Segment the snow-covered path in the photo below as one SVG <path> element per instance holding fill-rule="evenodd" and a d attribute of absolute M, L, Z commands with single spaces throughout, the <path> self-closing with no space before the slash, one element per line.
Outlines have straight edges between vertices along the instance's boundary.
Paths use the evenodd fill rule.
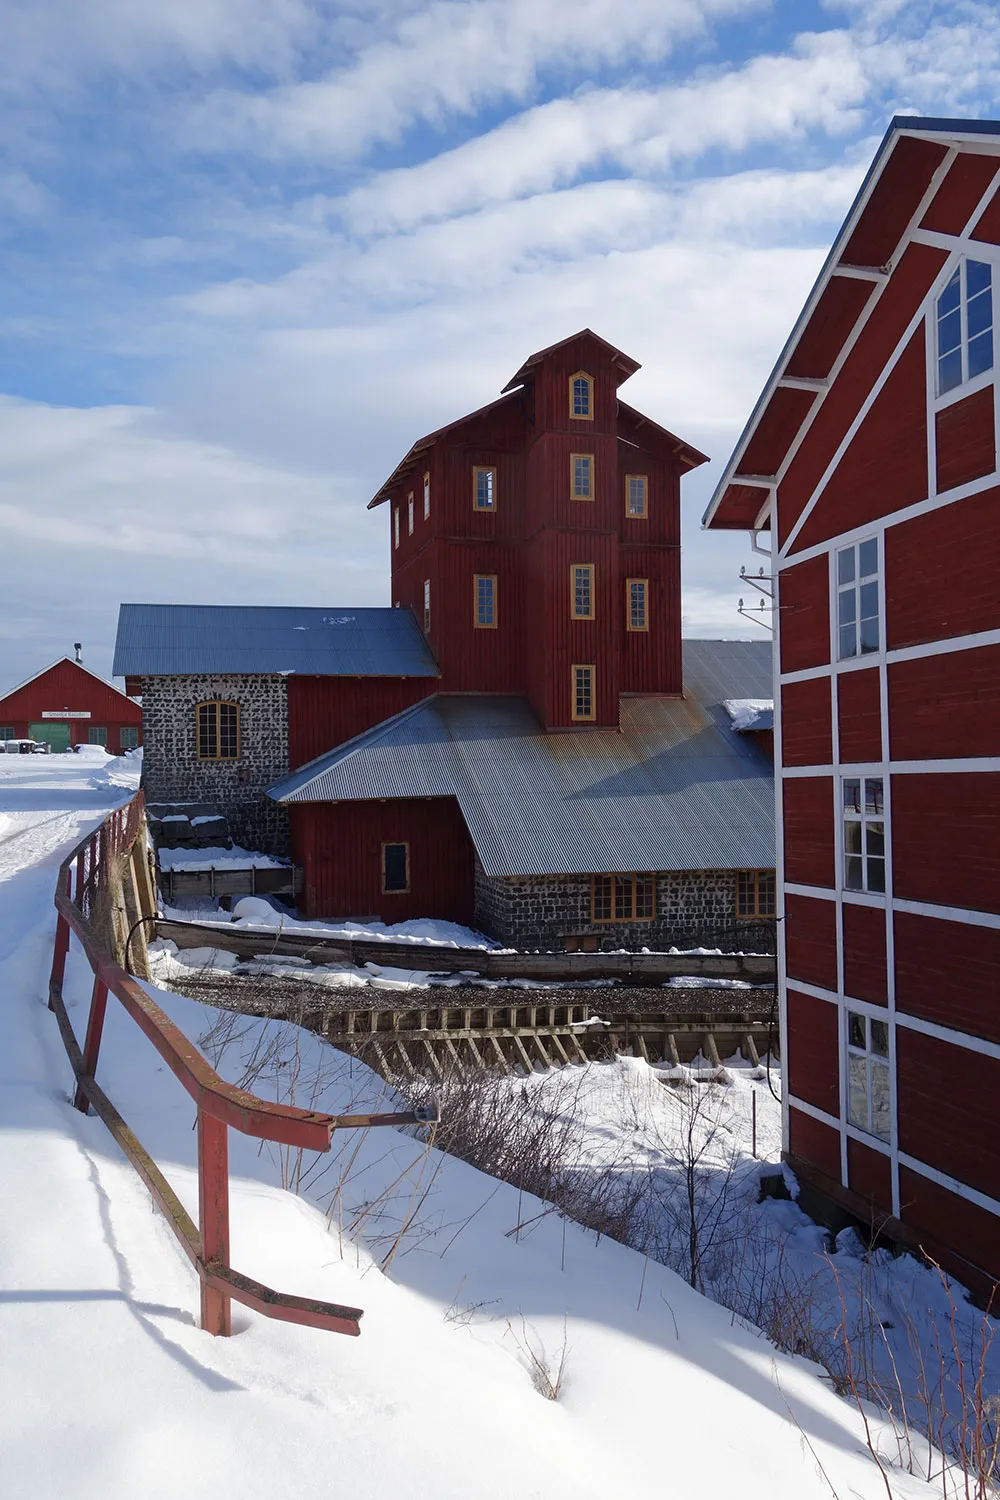
<path fill-rule="evenodd" d="M 342 1198 L 344 1219 L 371 1216 L 351 1243 L 321 1211 L 336 1180 L 328 1176 L 298 1198 L 280 1189 L 280 1165 L 239 1137 L 232 1138 L 233 1263 L 283 1289 L 354 1303 L 367 1309 L 360 1341 L 278 1324 L 234 1308 L 237 1337 L 214 1341 L 195 1326 L 198 1288 L 188 1266 L 100 1122 L 71 1110 L 68 1066 L 44 999 L 54 925 L 51 897 L 58 861 L 82 832 L 127 793 L 69 757 L 30 763 L 0 786 L 0 1117 L 0 1492 L 6 1500 L 158 1500 L 170 1496 L 313 1500 L 663 1500 L 664 1495 L 749 1500 L 828 1500 L 831 1490 L 872 1500 L 886 1490 L 866 1453 L 859 1418 L 803 1362 L 785 1359 L 662 1267 L 550 1216 L 515 1238 L 513 1227 L 544 1207 L 395 1131 L 344 1139 L 355 1159 Z M 190 1207 L 194 1197 L 192 1103 L 113 1003 L 100 1073 L 109 1091 Z M 335 1059 L 316 1104 L 338 1108 L 382 1086 L 364 1069 L 303 1034 L 295 1053 L 309 1063 Z M 533 1388 L 524 1364 L 524 1344 L 553 1353 L 566 1338 L 569 1348 L 562 1398 L 548 1403 Z M 87 965 L 72 951 L 65 988 L 79 1034 L 89 990 Z M 177 996 L 163 1002 L 191 1036 L 206 1029 L 202 1008 Z M 378 1267 L 404 1215 L 417 1210 L 412 1231 L 385 1275 Z M 928 1488 L 903 1475 L 892 1478 L 898 1496 L 930 1495 Z"/>

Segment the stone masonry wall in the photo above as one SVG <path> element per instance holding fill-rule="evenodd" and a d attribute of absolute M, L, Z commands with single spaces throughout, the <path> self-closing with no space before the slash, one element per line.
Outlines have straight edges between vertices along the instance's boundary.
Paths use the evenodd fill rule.
<path fill-rule="evenodd" d="M 219 804 L 227 816 L 234 841 L 243 847 L 285 857 L 289 848 L 288 818 L 285 809 L 265 796 L 265 790 L 289 770 L 286 681 L 282 676 L 233 674 L 144 678 L 142 695 L 144 742 L 142 782 L 148 802 L 205 801 Z M 237 761 L 202 761 L 197 756 L 197 704 L 212 700 L 234 701 L 240 708 L 240 755 Z"/>
<path fill-rule="evenodd" d="M 591 922 L 591 880 L 589 876 L 519 877 L 500 879 L 488 877 L 476 862 L 476 927 L 500 941 L 521 949 L 564 949 L 566 937 L 597 937 L 600 950 L 709 946 L 731 947 L 738 940 L 740 928 L 736 918 L 736 871 L 730 870 L 667 872 L 656 875 L 656 917 L 643 922 Z"/>

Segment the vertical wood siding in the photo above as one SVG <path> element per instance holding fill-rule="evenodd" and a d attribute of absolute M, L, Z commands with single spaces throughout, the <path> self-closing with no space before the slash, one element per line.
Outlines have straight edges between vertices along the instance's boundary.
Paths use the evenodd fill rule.
<path fill-rule="evenodd" d="M 815 998 L 789 987 L 787 996 L 788 1012 L 788 1039 L 786 1065 L 789 1092 L 834 1116 L 840 1116 L 840 1096 L 838 1053 L 838 1010 L 835 1004 Z"/>
<path fill-rule="evenodd" d="M 831 687 L 829 678 L 822 677 L 783 685 L 781 691 L 782 757 L 785 766 L 829 765 L 832 760 L 832 736 Z"/>
<path fill-rule="evenodd" d="M 887 979 L 886 915 L 884 908 L 863 906 L 845 901 L 843 908 L 844 993 L 854 998 L 887 1005 L 888 994 Z"/>
<path fill-rule="evenodd" d="M 87 744 L 90 727 L 108 729 L 107 749 L 118 754 L 122 728 L 138 729 L 138 740 L 142 744 L 142 707 L 68 659 L 55 664 L 32 681 L 0 699 L 0 725 L 12 728 L 17 738 L 28 738 L 30 724 L 42 722 L 45 711 L 73 710 L 90 712 L 90 719 L 66 720 L 70 727 L 70 744 Z"/>
<path fill-rule="evenodd" d="M 840 760 L 846 764 L 878 761 L 882 758 L 881 695 L 880 675 L 877 667 L 840 673 L 838 677 L 838 725 Z"/>
<path fill-rule="evenodd" d="M 294 770 L 435 692 L 439 684 L 435 678 L 360 678 L 301 676 L 293 674 L 288 679 L 289 770 Z"/>
<path fill-rule="evenodd" d="M 304 868 L 306 881 L 306 914 L 311 918 L 377 917 L 389 924 L 425 916 L 472 925 L 474 910 L 474 858 L 472 844 L 457 803 L 452 797 L 377 802 L 294 804 L 289 808 L 293 857 Z M 385 894 L 381 889 L 381 847 L 384 842 L 407 842 L 410 849 L 410 892 Z"/>
<path fill-rule="evenodd" d="M 892 775 L 892 838 L 894 891 L 898 898 L 998 913 L 1000 904 L 1000 772 Z"/>
<path fill-rule="evenodd" d="M 801 670 L 826 664 L 830 661 L 830 616 L 828 559 L 823 555 L 781 570 L 778 589 L 782 620 L 780 636 L 780 666 L 783 673 Z"/>
<path fill-rule="evenodd" d="M 886 638 L 890 650 L 1000 627 L 1000 525 L 996 524 L 1000 507 L 1000 489 L 990 489 L 888 528 L 885 539 Z"/>
<path fill-rule="evenodd" d="M 997 469 L 993 385 L 989 386 L 939 411 L 935 418 L 937 490 L 941 493 L 992 473 Z"/>
<path fill-rule="evenodd" d="M 1000 755 L 1000 644 L 949 654 L 939 654 L 890 663 L 888 670 L 890 733 L 893 759 L 901 760 L 936 759 Z"/>
<path fill-rule="evenodd" d="M 982 927 L 896 911 L 894 915 L 895 995 L 897 1010 L 1000 1043 L 1000 929 Z"/>
<path fill-rule="evenodd" d="M 832 901 L 787 894 L 785 900 L 786 964 L 790 985 L 796 978 L 835 991 L 837 987 L 836 910 Z"/>
<path fill-rule="evenodd" d="M 833 888 L 835 883 L 833 783 L 830 777 L 810 776 L 785 779 L 782 784 L 784 819 L 785 877 L 789 882 Z"/>

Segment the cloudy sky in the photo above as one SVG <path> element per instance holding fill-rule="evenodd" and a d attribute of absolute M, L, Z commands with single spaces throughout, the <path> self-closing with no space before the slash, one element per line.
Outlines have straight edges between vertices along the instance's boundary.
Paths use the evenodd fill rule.
<path fill-rule="evenodd" d="M 82 639 L 90 666 L 108 672 L 119 600 L 388 604 L 388 519 L 364 505 L 415 437 L 494 397 L 527 354 L 587 324 L 643 363 L 625 397 L 714 458 L 685 484 L 685 626 L 687 634 L 751 634 L 735 612 L 745 541 L 698 535 L 700 512 L 893 113 L 1000 115 L 1000 14 L 993 0 L 429 0 L 0 0 L 0 433 L 0 688 L 26 676 Z"/>

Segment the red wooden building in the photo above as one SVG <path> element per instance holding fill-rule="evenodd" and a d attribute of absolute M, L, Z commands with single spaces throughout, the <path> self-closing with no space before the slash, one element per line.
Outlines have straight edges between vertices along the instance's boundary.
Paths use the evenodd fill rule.
<path fill-rule="evenodd" d="M 1000 122 L 895 119 L 719 484 L 704 521 L 711 527 L 769 531 L 775 590 L 781 1012 L 786 1058 L 785 1151 L 802 1181 L 855 1214 L 882 1223 L 902 1242 L 919 1244 L 977 1288 L 1000 1278 L 1000 493 L 994 317 L 1000 262 Z"/>
<path fill-rule="evenodd" d="M 82 665 L 78 652 L 76 661 L 66 657 L 46 668 L 0 698 L 0 739 L 6 740 L 30 738 L 48 743 L 53 751 L 66 751 L 79 744 L 101 744 L 113 755 L 142 744 L 142 707 Z"/>

